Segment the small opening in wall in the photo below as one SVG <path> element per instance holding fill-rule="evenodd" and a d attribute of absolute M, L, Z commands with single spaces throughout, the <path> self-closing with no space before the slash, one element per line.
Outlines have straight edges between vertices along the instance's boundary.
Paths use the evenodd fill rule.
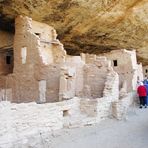
<path fill-rule="evenodd" d="M 39 38 L 40 37 L 40 33 L 35 33 L 35 36 L 36 34 Z"/>
<path fill-rule="evenodd" d="M 6 55 L 6 64 L 11 64 L 12 59 L 11 55 Z"/>
<path fill-rule="evenodd" d="M 118 60 L 113 60 L 113 64 L 114 66 L 118 66 L 117 61 Z"/>
<path fill-rule="evenodd" d="M 146 68 L 145 72 L 148 73 L 148 70 Z"/>
<path fill-rule="evenodd" d="M 14 59 L 13 54 L 13 49 L 9 48 L 8 49 L 4 49 L 7 51 L 2 51 L 0 54 L 0 58 L 1 62 L 0 60 L 1 64 L 3 63 L 3 67 L 0 72 L 2 74 L 6 75 L 10 73 L 13 73 L 13 61 L 14 63 L 13 59 L 14 61 L 13 57 Z"/>
<path fill-rule="evenodd" d="M 69 115 L 69 110 L 63 110 L 63 117 L 65 117 Z"/>

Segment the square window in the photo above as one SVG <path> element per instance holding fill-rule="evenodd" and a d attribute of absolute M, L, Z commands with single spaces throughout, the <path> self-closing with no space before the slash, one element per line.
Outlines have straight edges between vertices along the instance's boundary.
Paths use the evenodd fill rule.
<path fill-rule="evenodd" d="M 118 67 L 117 60 L 113 60 L 113 64 L 116 68 L 117 65 Z"/>
<path fill-rule="evenodd" d="M 63 110 L 63 117 L 68 116 L 69 115 L 69 111 L 67 110 Z"/>

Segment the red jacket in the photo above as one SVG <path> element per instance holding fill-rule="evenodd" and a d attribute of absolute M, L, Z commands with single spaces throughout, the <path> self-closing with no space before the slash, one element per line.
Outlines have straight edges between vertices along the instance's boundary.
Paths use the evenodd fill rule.
<path fill-rule="evenodd" d="M 147 96 L 147 92 L 145 86 L 141 85 L 140 85 L 137 90 L 137 94 L 138 93 L 140 97 L 143 96 Z"/>

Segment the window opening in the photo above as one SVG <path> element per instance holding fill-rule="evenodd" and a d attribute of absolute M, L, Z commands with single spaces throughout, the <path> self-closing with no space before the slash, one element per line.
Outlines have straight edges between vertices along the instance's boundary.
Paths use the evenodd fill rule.
<path fill-rule="evenodd" d="M 118 66 L 117 61 L 118 60 L 113 60 L 113 64 L 114 66 Z"/>
<path fill-rule="evenodd" d="M 7 52 L 6 57 L 6 63 L 7 65 L 12 64 L 12 60 L 13 56 L 12 58 L 13 54 L 12 52 Z"/>
<path fill-rule="evenodd" d="M 69 115 L 69 111 L 67 110 L 63 110 L 63 117 L 68 116 Z"/>

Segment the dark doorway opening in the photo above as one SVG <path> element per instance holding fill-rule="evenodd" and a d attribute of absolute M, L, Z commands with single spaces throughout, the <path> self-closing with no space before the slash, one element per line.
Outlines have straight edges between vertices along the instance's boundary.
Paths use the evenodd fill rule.
<path fill-rule="evenodd" d="M 113 64 L 115 67 L 118 66 L 117 60 L 113 60 Z"/>

